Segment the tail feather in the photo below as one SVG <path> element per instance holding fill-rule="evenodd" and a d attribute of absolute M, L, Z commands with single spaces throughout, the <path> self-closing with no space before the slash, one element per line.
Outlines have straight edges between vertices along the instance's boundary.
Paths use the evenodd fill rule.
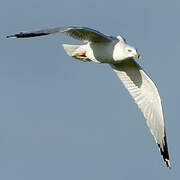
<path fill-rule="evenodd" d="M 92 60 L 88 59 L 86 55 L 78 55 L 81 54 L 84 50 L 82 47 L 82 45 L 75 45 L 63 44 L 63 48 L 64 48 L 67 54 L 68 55 L 82 61 L 87 62 L 91 61 Z"/>
<path fill-rule="evenodd" d="M 74 55 L 80 52 L 80 45 L 75 45 L 63 44 L 63 47 L 68 55 L 74 57 L 72 56 L 76 56 Z"/>

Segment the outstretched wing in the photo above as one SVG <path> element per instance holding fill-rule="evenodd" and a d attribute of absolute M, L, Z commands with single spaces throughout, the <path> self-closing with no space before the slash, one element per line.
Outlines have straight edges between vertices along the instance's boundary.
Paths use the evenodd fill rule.
<path fill-rule="evenodd" d="M 40 30 L 33 31 L 21 32 L 18 34 L 7 36 L 7 38 L 27 38 L 31 37 L 42 36 L 52 34 L 57 34 L 62 33 L 70 36 L 81 41 L 90 42 L 110 42 L 114 39 L 110 36 L 107 36 L 98 31 L 85 27 L 59 27 L 57 28 L 52 28 Z"/>
<path fill-rule="evenodd" d="M 161 100 L 157 89 L 154 83 L 153 82 L 142 69 L 132 58 L 131 59 L 125 60 L 120 63 L 115 65 L 111 65 L 111 66 L 126 87 L 138 106 L 141 110 L 145 118 L 146 118 L 147 124 L 151 132 L 155 139 L 156 143 L 157 143 L 164 160 L 165 161 L 167 166 L 170 167 L 169 157 L 167 144 L 165 130 Z"/>

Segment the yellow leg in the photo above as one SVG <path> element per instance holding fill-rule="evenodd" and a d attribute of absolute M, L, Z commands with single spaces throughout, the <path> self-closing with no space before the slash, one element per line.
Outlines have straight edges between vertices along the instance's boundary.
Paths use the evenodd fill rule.
<path fill-rule="evenodd" d="M 82 61 L 86 62 L 90 62 L 91 60 L 86 56 L 86 52 L 79 52 L 81 53 L 76 53 L 73 57 Z"/>
<path fill-rule="evenodd" d="M 89 58 L 85 55 L 84 51 L 83 53 L 79 53 L 75 54 L 75 58 L 80 59 L 82 59 L 85 60 Z"/>

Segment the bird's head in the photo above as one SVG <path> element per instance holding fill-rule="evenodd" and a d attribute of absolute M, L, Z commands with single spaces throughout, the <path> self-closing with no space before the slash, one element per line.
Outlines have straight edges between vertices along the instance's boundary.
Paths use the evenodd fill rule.
<path fill-rule="evenodd" d="M 125 42 L 120 41 L 120 42 L 117 43 L 114 50 L 114 59 L 117 61 L 119 61 L 129 58 L 137 57 L 135 58 L 141 59 L 141 57 L 135 48 L 129 45 Z"/>
<path fill-rule="evenodd" d="M 126 45 L 124 49 L 125 52 L 123 53 L 125 53 L 127 57 L 135 57 L 139 59 L 141 59 L 141 57 L 135 48 L 131 46 L 127 45 Z"/>

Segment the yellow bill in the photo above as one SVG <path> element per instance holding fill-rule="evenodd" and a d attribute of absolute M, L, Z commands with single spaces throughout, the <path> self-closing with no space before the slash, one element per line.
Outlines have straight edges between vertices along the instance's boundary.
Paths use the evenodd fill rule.
<path fill-rule="evenodd" d="M 137 52 L 134 56 L 139 59 L 141 59 L 141 57 Z"/>

